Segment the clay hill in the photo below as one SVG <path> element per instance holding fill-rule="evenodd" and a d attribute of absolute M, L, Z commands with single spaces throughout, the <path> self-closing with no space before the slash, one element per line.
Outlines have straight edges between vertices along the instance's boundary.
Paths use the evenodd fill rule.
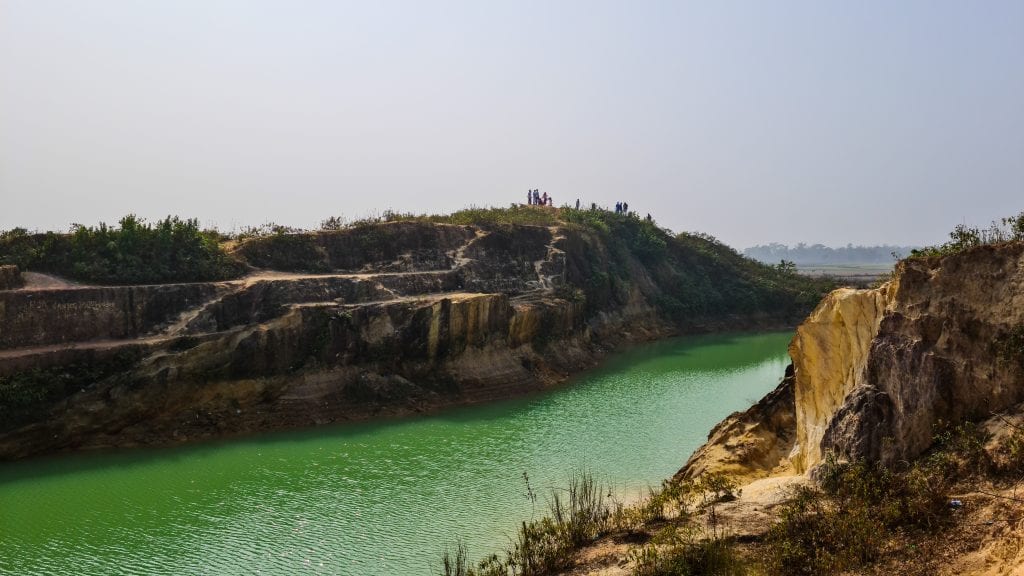
<path fill-rule="evenodd" d="M 129 216 L 117 227 L 80 228 L 69 234 L 31 234 L 21 229 L 0 234 L 0 457 L 14 459 L 60 451 L 167 444 L 268 430 L 428 411 L 449 405 L 505 398 L 550 386 L 587 367 L 617 346 L 683 332 L 793 326 L 826 292 L 827 284 L 746 259 L 707 235 L 669 233 L 651 222 L 597 210 L 557 210 L 539 207 L 364 223 L 325 232 L 278 231 L 232 239 L 199 230 L 195 222 L 170 219 L 150 225 Z"/>

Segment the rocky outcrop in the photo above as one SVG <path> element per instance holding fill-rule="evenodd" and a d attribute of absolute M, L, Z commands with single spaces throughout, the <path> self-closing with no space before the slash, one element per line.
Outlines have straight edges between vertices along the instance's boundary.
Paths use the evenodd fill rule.
<path fill-rule="evenodd" d="M 863 368 L 886 307 L 890 286 L 886 285 L 878 289 L 870 290 L 840 289 L 830 293 L 797 330 L 789 349 L 794 369 L 795 422 L 797 450 L 792 456 L 792 462 L 797 471 L 803 471 L 822 460 L 822 440 L 835 414 L 845 403 L 852 392 L 867 385 Z"/>
<path fill-rule="evenodd" d="M 979 420 L 1024 401 L 1024 242 L 979 247 L 943 257 L 916 258 L 901 261 L 891 282 L 872 290 L 839 289 L 826 297 L 799 328 L 791 344 L 793 409 L 767 398 L 743 415 L 735 415 L 715 429 L 707 442 L 680 473 L 686 476 L 704 469 L 729 468 L 741 474 L 764 475 L 777 466 L 790 466 L 798 472 L 811 474 L 829 452 L 841 460 L 896 461 L 912 459 L 930 447 L 937 424 L 965 419 Z M 792 438 L 788 450 L 776 449 L 785 438 Z M 750 429 L 771 430 L 751 435 Z M 767 453 L 775 456 L 766 459 L 757 456 Z"/>
<path fill-rule="evenodd" d="M 0 292 L 0 350 L 12 348 L 69 343 L 93 340 L 136 338 L 157 332 L 183 312 L 214 297 L 223 286 L 216 284 L 197 283 L 150 286 L 98 287 L 76 289 L 31 291 L 17 290 Z"/>
<path fill-rule="evenodd" d="M 751 480 L 784 470 L 796 436 L 795 427 L 794 375 L 791 365 L 779 386 L 746 411 L 734 413 L 715 426 L 708 435 L 708 441 L 695 452 L 676 476 L 676 480 L 692 480 L 709 473 L 723 473 L 735 480 Z"/>

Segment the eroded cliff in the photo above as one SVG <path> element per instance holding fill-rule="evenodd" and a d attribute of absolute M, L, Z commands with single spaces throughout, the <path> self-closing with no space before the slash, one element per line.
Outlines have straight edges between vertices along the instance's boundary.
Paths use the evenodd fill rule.
<path fill-rule="evenodd" d="M 754 477 L 783 472 L 812 473 L 829 453 L 841 460 L 895 461 L 912 459 L 930 447 L 938 423 L 982 419 L 1024 401 L 1024 242 L 977 247 L 952 255 L 908 259 L 900 263 L 891 281 L 873 290 L 840 289 L 829 294 L 798 328 L 790 346 L 791 372 L 773 395 L 792 398 L 792 403 L 764 400 L 745 413 L 734 414 L 713 430 L 708 441 L 679 473 L 687 478 L 706 470 L 724 470 L 740 476 Z"/>
<path fill-rule="evenodd" d="M 381 223 L 333 232 L 276 235 L 240 243 L 233 253 L 252 268 L 248 276 L 230 281 L 111 287 L 50 284 L 0 292 L 0 458 L 16 458 L 62 450 L 163 444 L 258 431 L 424 411 L 447 405 L 510 397 L 557 383 L 621 344 L 661 337 L 680 331 L 785 325 L 802 312 L 816 285 L 745 260 L 715 241 L 699 237 L 673 238 L 648 222 L 606 215 L 612 226 L 453 225 L 424 222 Z"/>

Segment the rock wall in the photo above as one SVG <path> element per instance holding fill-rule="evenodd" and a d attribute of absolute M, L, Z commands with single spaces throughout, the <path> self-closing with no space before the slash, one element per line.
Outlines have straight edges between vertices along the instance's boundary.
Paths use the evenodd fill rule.
<path fill-rule="evenodd" d="M 173 320 L 184 311 L 213 297 L 218 291 L 218 284 L 175 284 L 169 285 L 112 287 L 29 291 L 0 291 L 0 350 L 23 347 L 58 344 L 90 340 L 134 338 L 151 333 Z"/>
<path fill-rule="evenodd" d="M 871 345 L 883 316 L 891 288 L 887 285 L 875 290 L 839 289 L 829 294 L 798 328 L 789 348 L 794 368 L 794 384 L 796 441 L 799 448 L 792 456 L 792 462 L 797 472 L 802 472 L 822 461 L 822 440 L 835 414 L 856 388 L 866 386 L 864 369 Z"/>
<path fill-rule="evenodd" d="M 821 451 L 834 451 L 840 458 L 894 461 L 916 457 L 931 444 L 936 423 L 966 419 L 979 420 L 1024 400 L 1024 243 L 980 247 L 946 257 L 905 261 L 887 290 L 891 292 L 865 361 L 854 369 L 863 372 L 862 383 L 855 387 L 831 416 L 821 440 Z M 801 447 L 801 454 L 812 455 L 815 449 Z M 816 463 L 808 456 L 806 469 Z M 798 415 L 802 406 L 797 396 Z"/>
<path fill-rule="evenodd" d="M 812 473 L 829 452 L 841 460 L 896 461 L 913 459 L 930 447 L 937 423 L 982 419 L 1024 401 L 1024 242 L 979 247 L 948 256 L 905 260 L 898 265 L 894 279 L 876 290 L 841 289 L 829 294 L 798 328 L 790 346 L 792 375 L 774 393 L 746 412 L 732 416 L 714 429 L 707 444 L 698 450 L 679 474 L 687 478 L 704 470 L 725 470 L 740 476 L 769 474 L 773 469 Z M 792 405 L 779 401 L 788 385 L 792 387 Z"/>
<path fill-rule="evenodd" d="M 507 398 L 552 385 L 589 366 L 620 345 L 659 338 L 683 330 L 759 328 L 788 325 L 810 283 L 743 260 L 731 250 L 708 239 L 688 237 L 686 243 L 638 219 L 611 217 L 607 227 L 490 224 L 480 227 L 408 222 L 387 223 L 322 234 L 283 234 L 243 242 L 236 250 L 252 267 L 271 267 L 230 282 L 106 288 L 88 287 L 0 292 L 0 459 L 89 448 L 159 445 L 260 431 L 426 411 L 457 404 Z M 745 302 L 740 306 L 727 305 L 731 294 Z"/>
<path fill-rule="evenodd" d="M 360 305 L 322 304 L 294 305 L 271 321 L 202 337 L 162 343 L 143 356 L 133 356 L 136 362 L 96 381 L 57 389 L 47 414 L 58 417 L 35 418 L 25 427 L 21 419 L 0 424 L 0 458 L 7 459 L 55 451 L 177 442 L 271 429 L 307 426 L 371 417 L 419 412 L 446 405 L 504 398 L 545 387 L 594 362 L 594 350 L 576 328 L 582 325 L 579 307 L 566 302 L 513 303 L 504 294 L 448 294 L 429 300 L 395 301 Z M 560 345 L 547 347 L 536 327 L 546 327 L 542 337 Z M 96 356 L 68 359 L 80 362 Z"/>

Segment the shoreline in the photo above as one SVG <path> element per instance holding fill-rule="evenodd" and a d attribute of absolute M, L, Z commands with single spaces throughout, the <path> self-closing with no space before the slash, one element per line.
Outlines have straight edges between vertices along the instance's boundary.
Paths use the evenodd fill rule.
<path fill-rule="evenodd" d="M 589 364 L 571 372 L 546 372 L 544 382 L 538 387 L 524 389 L 507 396 L 488 398 L 452 398 L 411 407 L 401 405 L 385 406 L 377 410 L 351 413 L 332 421 L 313 425 L 289 424 L 224 433 L 220 430 L 207 434 L 192 436 L 158 436 L 154 441 L 124 442 L 88 445 L 35 453 L 21 458 L 0 459 L 0 465 L 34 461 L 56 460 L 81 456 L 130 454 L 134 452 L 169 451 L 187 447 L 200 447 L 240 441 L 250 441 L 274 434 L 297 434 L 355 426 L 394 423 L 437 416 L 449 411 L 522 400 L 543 395 L 573 385 L 574 380 L 584 377 L 618 355 L 643 346 L 667 342 L 675 339 L 785 332 L 795 330 L 795 324 L 768 321 L 717 330 L 672 331 L 652 337 L 623 339 L 611 345 L 597 346 L 591 354 Z"/>

